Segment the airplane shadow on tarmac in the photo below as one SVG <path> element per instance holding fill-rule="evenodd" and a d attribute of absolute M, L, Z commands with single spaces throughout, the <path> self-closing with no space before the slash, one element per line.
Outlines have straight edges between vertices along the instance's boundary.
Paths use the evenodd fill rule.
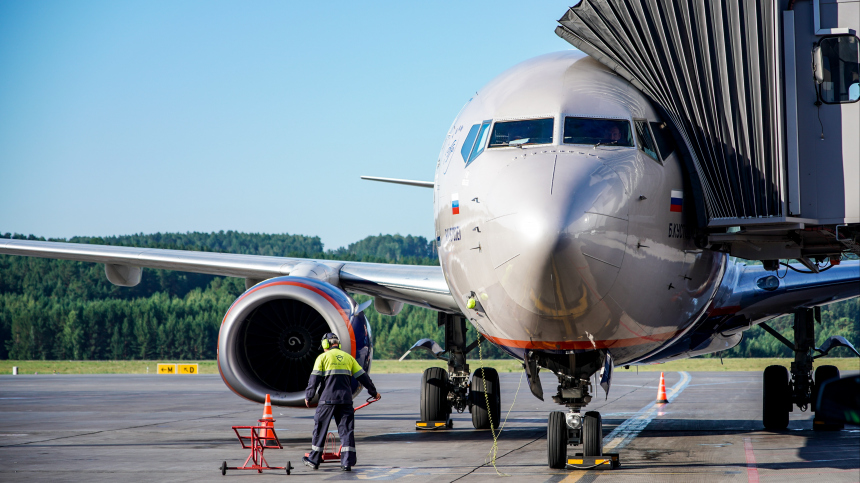
<path fill-rule="evenodd" d="M 727 435 L 741 438 L 748 434 L 754 446 L 755 452 L 759 454 L 756 465 L 760 469 L 784 469 L 793 470 L 823 468 L 846 469 L 860 469 L 860 428 L 849 426 L 840 431 L 813 431 L 811 421 L 792 421 L 789 429 L 777 432 L 765 431 L 758 420 L 684 420 L 662 419 L 653 421 L 638 436 L 634 443 L 624 451 L 637 452 L 648 462 L 646 466 L 650 469 L 663 466 L 670 467 L 677 466 L 677 461 L 662 466 L 658 460 L 666 454 L 683 452 L 683 450 L 639 450 L 635 442 L 645 438 L 678 438 Z M 795 456 L 803 461 L 767 463 L 765 455 L 773 451 L 782 452 L 796 451 Z M 733 466 L 724 462 L 711 464 L 691 462 L 688 466 L 706 467 L 715 466 Z M 803 438 L 803 445 L 798 447 L 799 440 L 794 443 L 789 438 Z M 734 465 L 746 469 L 746 463 L 738 463 Z M 625 469 L 640 465 L 634 464 L 625 464 Z M 727 444 L 744 444 L 736 442 Z"/>

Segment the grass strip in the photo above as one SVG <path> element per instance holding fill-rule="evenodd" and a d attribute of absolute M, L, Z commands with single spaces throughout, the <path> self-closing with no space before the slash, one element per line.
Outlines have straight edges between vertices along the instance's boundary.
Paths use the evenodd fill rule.
<path fill-rule="evenodd" d="M 218 374 L 218 369 L 214 360 L 190 361 L 31 361 L 0 360 L 0 374 L 12 374 L 12 367 L 17 365 L 19 375 L 46 374 L 149 374 L 156 375 L 157 364 L 177 364 L 198 363 L 199 374 Z M 616 367 L 616 372 L 637 372 L 662 371 L 713 372 L 732 371 L 749 371 L 760 372 L 770 365 L 782 365 L 789 368 L 793 359 L 783 358 L 749 358 L 723 359 L 722 364 L 719 358 L 695 358 L 659 364 L 632 366 L 628 369 Z M 446 362 L 438 360 L 373 360 L 371 374 L 413 373 L 419 374 L 429 367 L 446 367 Z M 816 366 L 826 364 L 834 365 L 841 371 L 860 371 L 860 358 L 824 358 L 816 361 Z M 520 362 L 512 359 L 483 360 L 485 367 L 493 367 L 502 373 L 509 372 L 518 372 L 522 370 Z M 472 371 L 480 367 L 479 361 L 470 359 L 469 363 Z"/>

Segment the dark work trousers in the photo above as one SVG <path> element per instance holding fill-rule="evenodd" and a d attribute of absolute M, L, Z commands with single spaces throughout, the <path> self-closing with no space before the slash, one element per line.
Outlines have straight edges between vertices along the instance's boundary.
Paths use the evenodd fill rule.
<path fill-rule="evenodd" d="M 333 416 L 337 424 L 341 445 L 341 466 L 355 466 L 356 460 L 356 455 L 354 435 L 354 409 L 352 404 L 321 404 L 317 407 L 314 419 L 314 426 L 312 438 L 312 450 L 309 454 L 309 459 L 315 464 L 320 464 L 322 452 L 325 448 L 325 442 L 330 422 Z"/>

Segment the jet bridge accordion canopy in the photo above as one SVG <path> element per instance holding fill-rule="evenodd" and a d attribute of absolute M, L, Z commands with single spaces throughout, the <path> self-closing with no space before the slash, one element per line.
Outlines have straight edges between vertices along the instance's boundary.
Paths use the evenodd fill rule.
<path fill-rule="evenodd" d="M 674 125 L 676 141 L 686 144 L 685 163 L 690 175 L 699 227 L 719 219 L 742 219 L 784 216 L 782 116 L 780 32 L 778 20 L 780 0 L 583 0 L 580 4 L 569 9 L 556 29 L 558 35 L 621 75 L 648 96 Z"/>

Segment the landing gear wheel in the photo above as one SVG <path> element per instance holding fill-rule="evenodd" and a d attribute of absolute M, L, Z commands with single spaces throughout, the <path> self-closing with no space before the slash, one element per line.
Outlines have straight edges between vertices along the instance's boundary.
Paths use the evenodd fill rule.
<path fill-rule="evenodd" d="M 820 388 L 822 383 L 830 379 L 839 378 L 840 374 L 838 369 L 836 366 L 828 365 L 824 365 L 817 367 L 814 373 L 814 382 L 812 394 L 811 405 L 812 412 L 817 410 L 816 406 Z"/>
<path fill-rule="evenodd" d="M 766 368 L 763 374 L 763 410 L 762 419 L 765 429 L 772 431 L 777 431 L 786 429 L 789 423 L 789 413 L 791 402 L 791 397 L 789 385 L 789 374 L 787 369 L 782 366 L 773 365 Z"/>
<path fill-rule="evenodd" d="M 602 418 L 599 412 L 592 411 L 586 412 L 582 422 L 583 456 L 602 456 L 602 444 L 603 440 L 602 429 Z"/>
<path fill-rule="evenodd" d="M 475 429 L 490 429 L 492 420 L 492 427 L 498 429 L 499 425 L 501 408 L 499 378 L 497 371 L 492 368 L 483 368 L 475 371 L 471 379 L 470 390 L 471 412 L 473 425 Z M 487 406 L 487 401 L 489 401 L 489 412 Z M 486 397 L 485 394 L 485 382 L 486 384 Z"/>
<path fill-rule="evenodd" d="M 840 375 L 838 368 L 831 365 L 823 365 L 816 368 L 814 375 L 814 383 L 812 393 L 812 397 L 811 406 L 813 411 L 817 410 L 816 405 L 818 398 L 821 385 L 825 382 L 832 379 L 838 379 Z M 817 414 L 813 421 L 813 430 L 820 431 L 829 431 L 840 430 L 844 428 L 844 423 L 837 421 L 829 421 L 820 419 Z"/>
<path fill-rule="evenodd" d="M 285 470 L 286 468 L 286 474 L 289 475 L 291 474 L 291 471 L 293 468 L 290 461 L 288 461 Z"/>
<path fill-rule="evenodd" d="M 549 414 L 547 430 L 547 446 L 548 464 L 550 468 L 561 469 L 566 467 L 567 460 L 568 432 L 568 428 L 565 419 L 565 413 L 560 411 L 554 411 Z"/>
<path fill-rule="evenodd" d="M 433 367 L 425 370 L 423 374 L 420 396 L 420 415 L 422 421 L 446 421 L 450 413 L 450 408 L 448 402 L 448 374 L 443 368 Z"/>
<path fill-rule="evenodd" d="M 227 465 L 226 461 L 223 461 L 221 466 L 220 468 L 222 475 L 226 475 Z"/>

